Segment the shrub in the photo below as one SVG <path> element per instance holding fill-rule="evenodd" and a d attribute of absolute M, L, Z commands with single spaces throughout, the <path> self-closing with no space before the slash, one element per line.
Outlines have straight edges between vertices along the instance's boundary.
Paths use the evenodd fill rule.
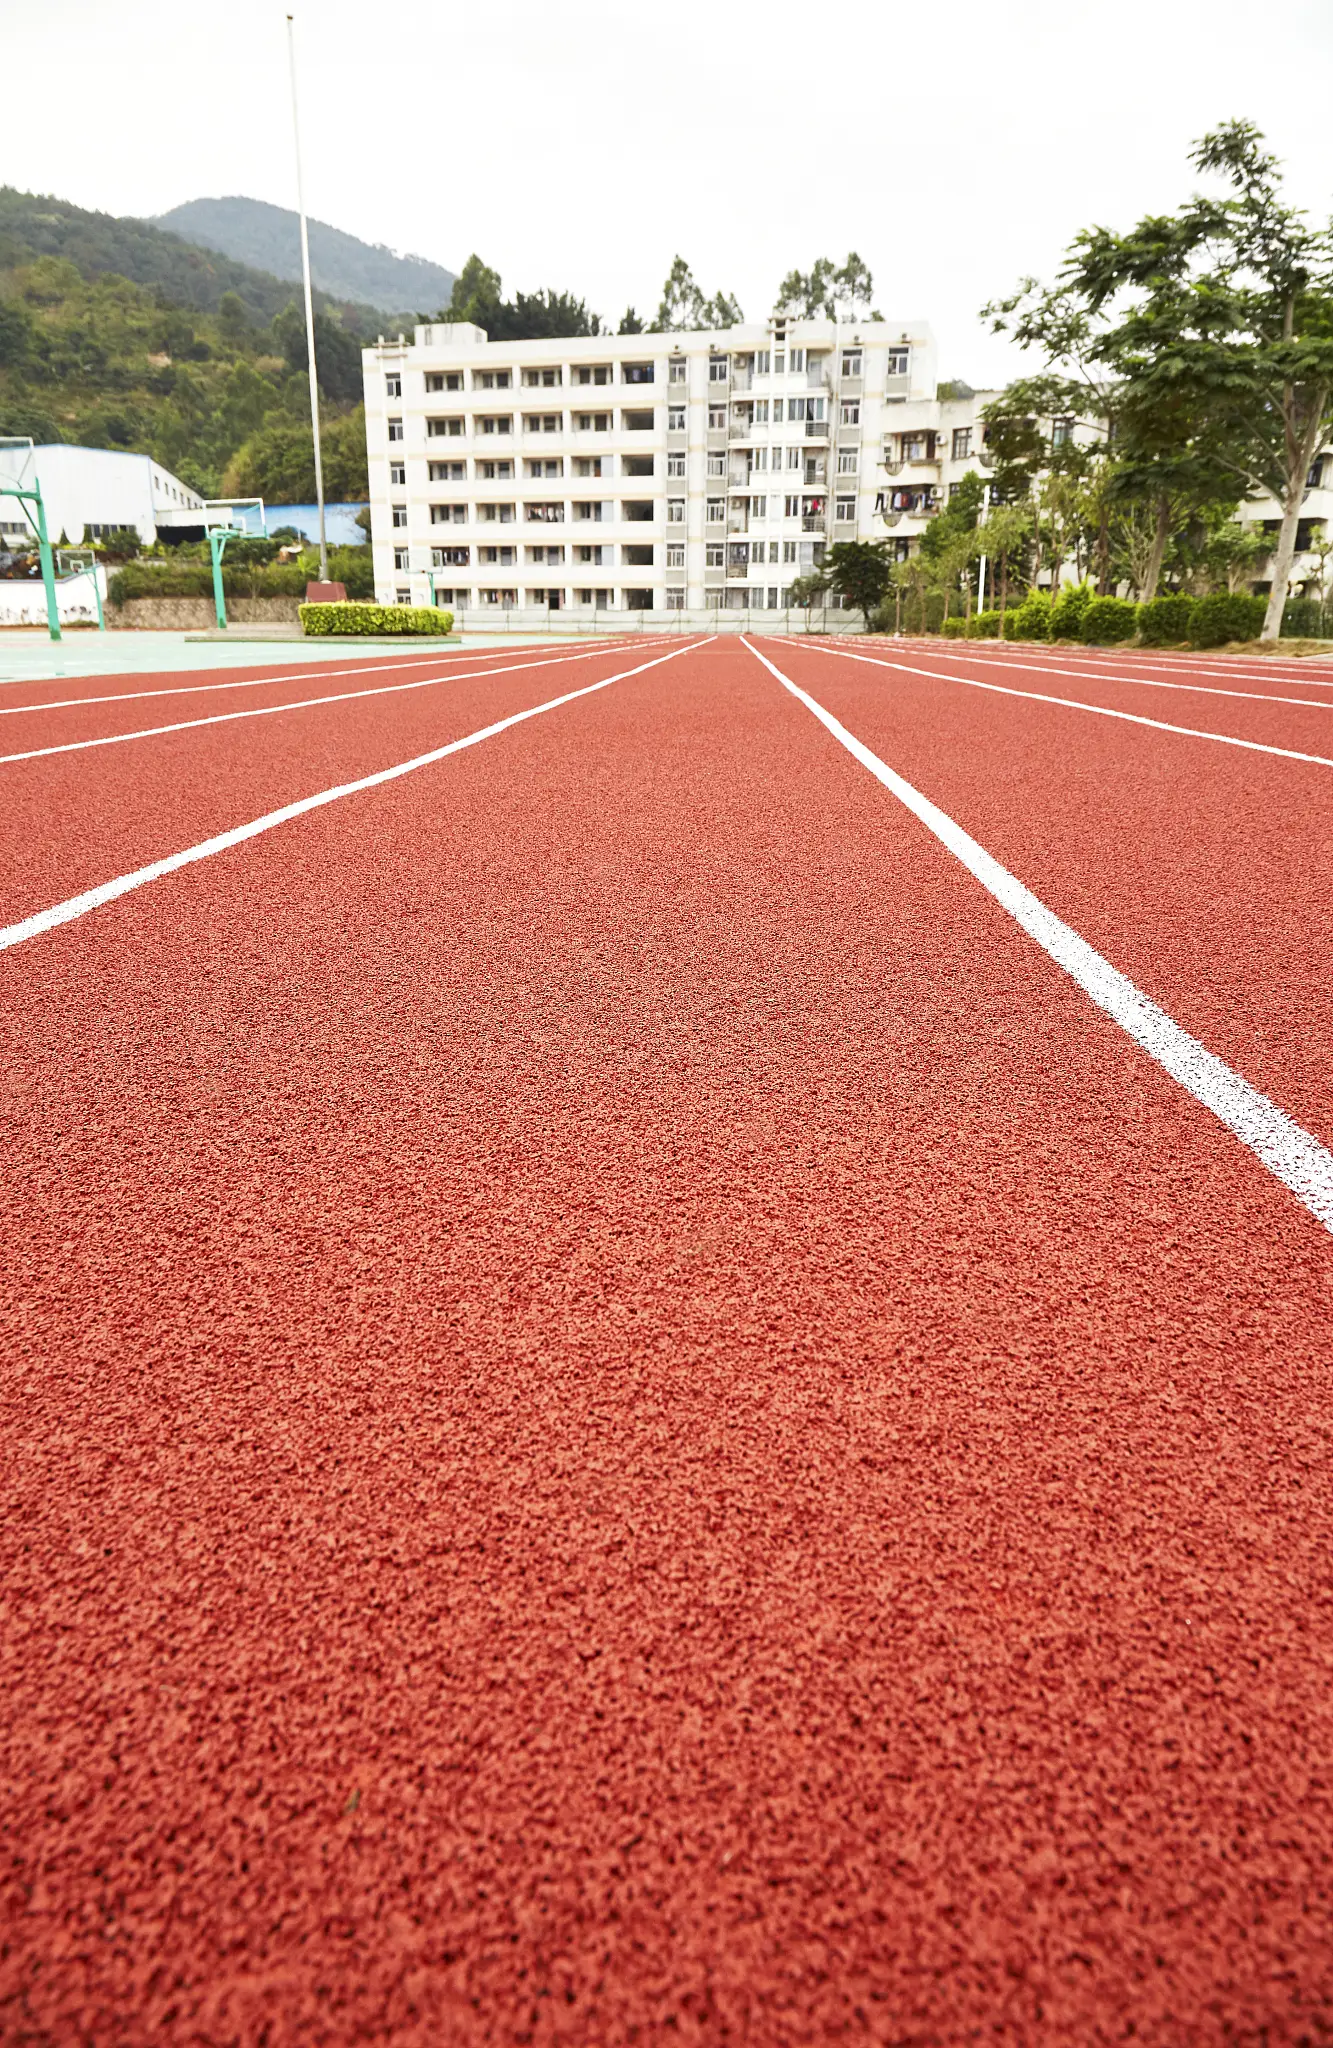
<path fill-rule="evenodd" d="M 1079 640 L 1082 636 L 1082 623 L 1088 607 L 1095 599 L 1094 587 L 1085 579 L 1077 585 L 1061 590 L 1051 607 L 1049 636 L 1051 640 Z"/>
<path fill-rule="evenodd" d="M 349 602 L 325 604 L 301 604 L 299 614 L 303 632 L 309 636 L 384 635 L 436 635 L 450 633 L 453 625 L 453 613 L 435 607 L 391 606 Z"/>
<path fill-rule="evenodd" d="M 942 637 L 953 639 L 960 639 L 965 637 L 965 620 L 957 618 L 948 618 L 943 621 L 941 629 Z"/>
<path fill-rule="evenodd" d="M 998 639 L 1000 616 L 999 611 L 991 610 L 977 613 L 967 624 L 965 637 L 972 639 Z"/>
<path fill-rule="evenodd" d="M 1284 609 L 1281 631 L 1282 637 L 1303 638 L 1318 638 L 1329 637 L 1329 629 L 1333 621 L 1329 611 L 1313 598 L 1289 598 Z"/>
<path fill-rule="evenodd" d="M 1018 609 L 1005 613 L 1004 638 L 1008 640 L 1045 640 L 1049 638 L 1052 607 L 1049 598 L 1044 592 L 1030 591 Z"/>
<path fill-rule="evenodd" d="M 1084 644 L 1097 645 L 1123 644 L 1134 636 L 1137 623 L 1138 606 L 1131 601 L 1113 597 L 1093 598 L 1084 614 L 1081 637 Z"/>
<path fill-rule="evenodd" d="M 1191 607 L 1188 626 L 1188 639 L 1195 648 L 1215 647 L 1234 641 L 1248 641 L 1260 637 L 1267 603 L 1264 598 L 1242 594 L 1215 593 L 1195 601 Z"/>
<path fill-rule="evenodd" d="M 1139 606 L 1138 623 L 1141 641 L 1145 646 L 1160 647 L 1180 644 L 1188 639 L 1190 614 L 1195 601 L 1185 594 L 1165 594 Z"/>

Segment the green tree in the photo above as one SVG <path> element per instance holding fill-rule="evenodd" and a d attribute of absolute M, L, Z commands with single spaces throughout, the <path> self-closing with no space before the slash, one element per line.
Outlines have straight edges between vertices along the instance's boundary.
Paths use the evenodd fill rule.
<path fill-rule="evenodd" d="M 360 396 L 362 389 L 361 344 L 347 329 L 324 313 L 316 312 L 314 320 L 317 375 L 320 392 L 335 402 L 348 402 Z M 304 313 L 292 301 L 272 323 L 273 340 L 293 373 L 307 374 L 307 345 Z"/>
<path fill-rule="evenodd" d="M 818 257 L 807 274 L 793 268 L 782 282 L 773 310 L 775 315 L 796 318 L 859 319 L 880 317 L 871 311 L 873 279 L 868 268 L 856 252 L 849 252 L 841 267 L 826 257 Z"/>
<path fill-rule="evenodd" d="M 1283 203 L 1277 164 L 1253 124 L 1233 120 L 1207 134 L 1190 154 L 1197 169 L 1223 178 L 1228 196 L 1197 195 L 1175 216 L 1147 216 L 1125 235 L 1099 228 L 1078 236 L 1067 266 L 1067 278 L 1094 315 L 1110 317 L 1097 352 L 1117 377 L 1132 441 L 1162 439 L 1162 423 L 1187 421 L 1194 446 L 1246 489 L 1272 493 L 1282 510 L 1263 636 L 1274 640 L 1280 632 L 1302 501 L 1312 463 L 1333 422 L 1333 230 L 1311 227 L 1303 214 Z"/>
<path fill-rule="evenodd" d="M 698 331 L 724 328 L 740 324 L 744 317 L 738 301 L 731 295 L 719 290 L 712 298 L 706 298 L 697 284 L 685 259 L 677 254 L 664 283 L 661 299 L 653 327 L 654 332 Z"/>
<path fill-rule="evenodd" d="M 841 596 L 845 605 L 862 613 L 867 631 L 871 630 L 871 618 L 883 601 L 891 580 L 891 566 L 888 542 L 837 542 L 829 550 L 823 565 L 829 588 Z"/>
<path fill-rule="evenodd" d="M 617 331 L 621 335 L 644 333 L 644 324 L 631 305 L 622 316 Z"/>

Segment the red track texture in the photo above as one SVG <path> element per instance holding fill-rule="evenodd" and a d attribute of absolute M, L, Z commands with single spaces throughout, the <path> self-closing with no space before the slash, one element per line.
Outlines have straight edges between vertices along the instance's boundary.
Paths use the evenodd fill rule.
<path fill-rule="evenodd" d="M 7 765 L 3 903 L 13 919 L 280 805 L 668 652 L 665 663 L 144 887 L 0 956 L 10 1119 L 3 1200 L 5 1877 L 0 2039 L 55 2044 L 628 2043 L 1318 2043 L 1333 2039 L 1332 1239 L 1296 1197 L 1103 1013 L 738 641 L 634 647 L 573 661 Z M 963 686 L 960 673 L 1049 691 L 1049 654 L 1004 670 L 900 642 L 856 649 L 933 673 L 854 664 L 819 646 L 765 640 L 762 651 L 958 822 L 1186 1028 L 1328 1144 L 1331 770 Z M 1318 714 L 1136 687 L 1132 658 L 1100 659 L 1067 696 L 1300 748 Z M 0 719 L 44 745 L 94 732 L 83 710 Z"/>

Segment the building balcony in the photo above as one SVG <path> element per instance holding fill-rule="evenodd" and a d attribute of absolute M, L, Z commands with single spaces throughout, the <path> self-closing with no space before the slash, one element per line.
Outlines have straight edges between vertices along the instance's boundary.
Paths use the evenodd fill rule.
<path fill-rule="evenodd" d="M 801 524 L 801 530 L 806 533 L 824 533 L 826 523 L 823 515 L 807 515 L 802 517 Z"/>
<path fill-rule="evenodd" d="M 743 580 L 747 578 L 750 566 L 748 562 L 742 563 L 728 563 L 725 573 L 727 580 Z"/>
<path fill-rule="evenodd" d="M 752 373 L 747 369 L 733 369 L 730 388 L 734 392 L 741 392 L 750 391 L 752 384 Z"/>
<path fill-rule="evenodd" d="M 727 430 L 729 442 L 746 441 L 750 438 L 752 431 L 752 422 L 744 419 L 738 419 L 730 422 Z"/>
<path fill-rule="evenodd" d="M 749 521 L 748 516 L 736 512 L 729 515 L 726 526 L 726 532 L 736 534 L 747 533 L 749 529 Z"/>
<path fill-rule="evenodd" d="M 830 428 L 828 420 L 808 420 L 803 423 L 803 437 L 808 440 L 828 440 Z"/>

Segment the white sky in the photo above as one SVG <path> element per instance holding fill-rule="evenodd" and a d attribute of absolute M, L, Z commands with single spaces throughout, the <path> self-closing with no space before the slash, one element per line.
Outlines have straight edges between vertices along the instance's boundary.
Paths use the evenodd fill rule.
<path fill-rule="evenodd" d="M 724 5 L 717 0 L 397 0 L 375 9 L 349 0 L 297 0 L 308 210 L 358 235 L 458 267 L 475 247 L 513 288 L 567 287 L 614 322 L 629 302 L 648 315 L 678 249 L 705 290 L 731 289 L 751 319 L 764 316 L 786 269 L 855 248 L 871 267 L 884 314 L 928 318 L 940 342 L 940 373 L 995 384 L 1024 362 L 983 328 L 977 309 L 1029 272 L 1050 277 L 1074 232 L 1173 207 L 1192 185 L 1187 145 L 1225 117 L 1254 119 L 1287 165 L 1291 199 L 1327 218 L 1333 181 L 1333 127 L 1328 114 L 1333 11 L 1326 0 L 1292 0 L 1272 14 L 1254 0 L 960 1 L 882 0 Z M 116 213 L 152 215 L 190 198 L 235 192 L 294 205 L 283 6 L 260 0 L 183 8 L 177 0 L 68 0 L 47 8 L 0 0 L 0 35 L 7 89 L 0 133 L 0 181 Z"/>

